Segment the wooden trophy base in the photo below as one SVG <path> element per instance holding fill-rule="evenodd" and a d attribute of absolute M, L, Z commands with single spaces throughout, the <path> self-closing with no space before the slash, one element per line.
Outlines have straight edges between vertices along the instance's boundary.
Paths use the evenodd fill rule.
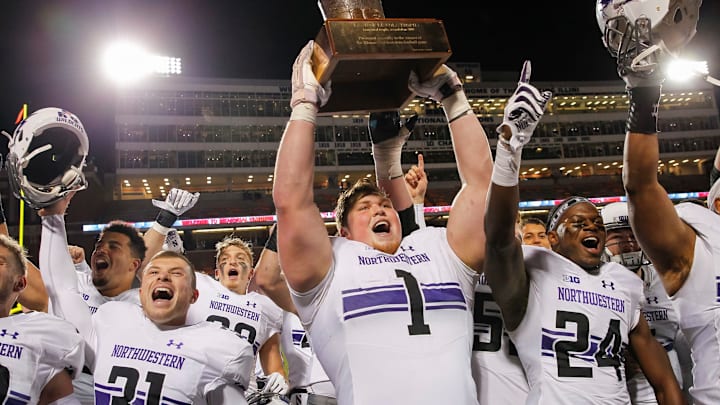
<path fill-rule="evenodd" d="M 313 70 L 319 82 L 324 84 L 331 79 L 332 92 L 328 103 L 319 110 L 320 115 L 363 113 L 388 110 L 398 110 L 406 105 L 415 95 L 406 87 L 410 71 L 415 71 L 422 80 L 427 79 L 451 56 L 450 46 L 442 21 L 433 19 L 383 19 L 358 20 L 348 19 L 327 19 L 315 40 L 316 44 L 313 60 Z"/>

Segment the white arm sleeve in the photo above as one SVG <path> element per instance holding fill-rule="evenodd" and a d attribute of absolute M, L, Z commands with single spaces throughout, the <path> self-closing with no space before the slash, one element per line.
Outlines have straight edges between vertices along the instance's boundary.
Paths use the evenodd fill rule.
<path fill-rule="evenodd" d="M 86 342 L 86 362 L 91 368 L 94 363 L 94 333 L 90 311 L 78 292 L 78 282 L 74 264 L 68 250 L 67 238 L 64 219 L 63 215 L 42 216 L 42 230 L 39 257 L 39 266 L 49 297 L 53 311 L 55 315 L 72 323 Z"/>
<path fill-rule="evenodd" d="M 415 203 L 417 204 L 413 204 L 413 206 L 415 217 L 416 224 L 421 228 L 425 228 L 426 226 L 424 212 L 424 204 L 422 203 Z"/>

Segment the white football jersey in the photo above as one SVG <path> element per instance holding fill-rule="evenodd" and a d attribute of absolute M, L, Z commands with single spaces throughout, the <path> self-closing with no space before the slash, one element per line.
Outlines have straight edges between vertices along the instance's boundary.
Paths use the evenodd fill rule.
<path fill-rule="evenodd" d="M 675 347 L 675 340 L 679 329 L 677 316 L 660 277 L 656 273 L 653 265 L 645 265 L 641 268 L 645 300 L 642 304 L 642 314 L 645 318 L 654 336 L 667 352 L 672 367 L 680 386 L 682 387 L 682 373 Z M 657 404 L 654 390 L 639 368 L 633 375 L 628 375 L 627 387 L 633 404 Z"/>
<path fill-rule="evenodd" d="M 472 311 L 477 273 L 465 265 L 453 252 L 447 241 L 445 228 L 428 227 L 416 231 L 404 238 L 396 254 L 383 253 L 365 244 L 340 237 L 332 237 L 333 264 L 325 278 L 318 286 L 305 293 L 290 291 L 303 324 L 310 335 L 310 344 L 335 387 L 339 404 L 361 404 L 404 403 L 417 405 L 430 404 L 477 404 L 476 396 L 470 361 L 473 338 L 472 327 Z"/>
<path fill-rule="evenodd" d="M 695 404 L 720 404 L 720 216 L 701 206 L 691 203 L 682 203 L 675 206 L 681 219 L 690 225 L 697 233 L 693 263 L 689 274 L 683 285 L 673 297 L 671 297 L 677 311 L 681 329 L 690 346 L 693 363 L 693 386 L 689 389 Z"/>
<path fill-rule="evenodd" d="M 636 275 L 617 263 L 604 263 L 595 276 L 584 270 L 568 259 L 548 249 L 532 246 L 523 246 L 524 261 L 530 284 L 527 311 L 519 326 L 509 333 L 516 346 L 528 379 L 530 390 L 527 404 L 628 404 L 630 400 L 626 386 L 623 352 L 629 344 L 628 334 L 638 323 L 643 295 L 642 281 Z"/>
<path fill-rule="evenodd" d="M 101 294 L 92 283 L 92 277 L 91 273 L 80 271 L 76 271 L 78 282 L 78 290 L 86 304 L 88 305 L 90 312 L 94 314 L 100 306 L 108 302 L 118 301 L 131 303 L 140 306 L 139 293 L 139 289 L 133 288 L 123 292 L 114 297 L 108 297 Z"/>
<path fill-rule="evenodd" d="M 295 314 L 288 312 L 284 312 L 283 321 L 283 331 L 281 335 L 281 345 L 288 364 L 288 377 L 290 390 L 297 388 L 306 388 L 310 393 L 331 397 L 335 397 L 335 393 L 329 378 L 323 369 L 312 350 L 309 339 L 309 335 L 305 330 L 300 320 Z"/>
<path fill-rule="evenodd" d="M 474 336 L 472 358 L 472 370 L 480 405 L 503 404 L 511 405 L 524 404 L 527 398 L 529 389 L 526 376 L 518 355 L 517 350 L 504 327 L 501 311 L 494 299 L 483 273 L 475 289 L 474 316 Z"/>
<path fill-rule="evenodd" d="M 197 273 L 198 300 L 190 308 L 186 323 L 191 324 L 206 320 L 219 323 L 243 337 L 251 344 L 255 353 L 272 336 L 280 332 L 282 328 L 282 310 L 268 297 L 253 291 L 241 295 L 227 289 L 221 283 L 202 273 Z"/>
<path fill-rule="evenodd" d="M 95 351 L 95 400 L 97 405 L 108 405 L 117 401 L 135 404 L 204 404 L 209 391 L 224 385 L 236 385 L 246 388 L 254 363 L 253 350 L 246 340 L 240 338 L 233 332 L 216 323 L 204 322 L 166 330 L 160 329 L 144 315 L 141 308 L 131 304 L 120 302 L 112 302 L 101 306 L 92 318 L 94 334 L 91 338 Z"/>
<path fill-rule="evenodd" d="M 45 385 L 57 374 L 67 369 L 73 377 L 82 369 L 84 362 L 84 341 L 70 323 L 48 314 L 37 312 L 31 312 L 0 318 L 0 385 L 3 389 L 0 393 L 0 404 L 36 404 Z"/>

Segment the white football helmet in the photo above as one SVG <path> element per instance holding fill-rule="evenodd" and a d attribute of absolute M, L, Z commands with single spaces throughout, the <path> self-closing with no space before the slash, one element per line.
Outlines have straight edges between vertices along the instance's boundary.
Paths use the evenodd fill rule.
<path fill-rule="evenodd" d="M 699 16 L 699 11 L 702 0 L 596 0 L 596 16 L 599 27 L 603 35 L 603 43 L 612 55 L 636 72 L 654 70 L 658 60 L 662 60 L 664 55 L 675 56 L 694 37 Z"/>
<path fill-rule="evenodd" d="M 626 202 L 615 202 L 607 205 L 600 211 L 602 216 L 606 231 L 608 234 L 613 230 L 625 228 L 630 228 L 629 220 L 628 207 Z M 611 253 L 606 244 L 604 253 L 608 260 L 614 262 L 621 264 L 629 269 L 634 271 L 644 264 L 650 264 L 645 258 L 643 252 L 639 247 L 637 251 L 629 252 L 625 252 L 615 255 Z"/>
<path fill-rule="evenodd" d="M 7 133 L 3 132 L 10 140 L 6 165 L 11 188 L 16 197 L 20 198 L 33 208 L 38 209 L 48 206 L 73 191 L 85 189 L 87 185 L 83 171 L 89 147 L 89 141 L 83 125 L 75 115 L 61 108 L 47 107 L 36 111 L 18 125 L 11 138 Z"/>

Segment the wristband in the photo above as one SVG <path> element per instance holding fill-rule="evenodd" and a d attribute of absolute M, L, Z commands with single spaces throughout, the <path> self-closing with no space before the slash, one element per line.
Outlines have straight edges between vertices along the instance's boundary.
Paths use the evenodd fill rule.
<path fill-rule="evenodd" d="M 408 235 L 419 228 L 418 224 L 416 222 L 414 206 L 411 206 L 407 208 L 397 212 L 399 217 L 402 230 L 402 238 Z"/>
<path fill-rule="evenodd" d="M 628 89 L 629 101 L 629 116 L 626 123 L 626 128 L 629 133 L 651 134 L 657 134 L 657 118 L 659 102 L 661 91 L 661 86 L 654 86 L 652 87 L 636 87 Z"/>
<path fill-rule="evenodd" d="M 500 137 L 497 144 L 495 160 L 491 177 L 492 183 L 505 187 L 512 187 L 518 185 L 519 181 L 519 176 L 520 164 L 522 152 L 522 148 L 520 148 L 515 152 L 510 151 L 509 142 Z"/>
<path fill-rule="evenodd" d="M 464 91 L 458 91 L 450 96 L 442 100 L 443 109 L 445 113 L 447 121 L 449 123 L 465 115 L 473 112 L 465 94 Z"/>
<path fill-rule="evenodd" d="M 162 225 L 157 222 L 154 222 L 151 227 L 151 229 L 155 230 L 157 232 L 162 235 L 167 236 L 171 228 L 170 227 L 166 227 Z"/>
<path fill-rule="evenodd" d="M 277 224 L 276 226 L 272 228 L 269 235 L 264 247 L 266 249 L 277 253 Z"/>
<path fill-rule="evenodd" d="M 425 228 L 426 226 L 424 214 L 424 203 L 414 203 L 413 206 L 415 218 L 415 220 L 419 228 Z"/>
<path fill-rule="evenodd" d="M 289 120 L 289 121 L 300 120 L 306 121 L 316 125 L 316 119 L 318 107 L 311 103 L 307 102 L 302 102 L 293 107 Z"/>
<path fill-rule="evenodd" d="M 179 217 L 167 210 L 161 209 L 157 216 L 155 220 L 158 224 L 166 228 L 172 228 L 173 225 L 178 218 Z"/>

